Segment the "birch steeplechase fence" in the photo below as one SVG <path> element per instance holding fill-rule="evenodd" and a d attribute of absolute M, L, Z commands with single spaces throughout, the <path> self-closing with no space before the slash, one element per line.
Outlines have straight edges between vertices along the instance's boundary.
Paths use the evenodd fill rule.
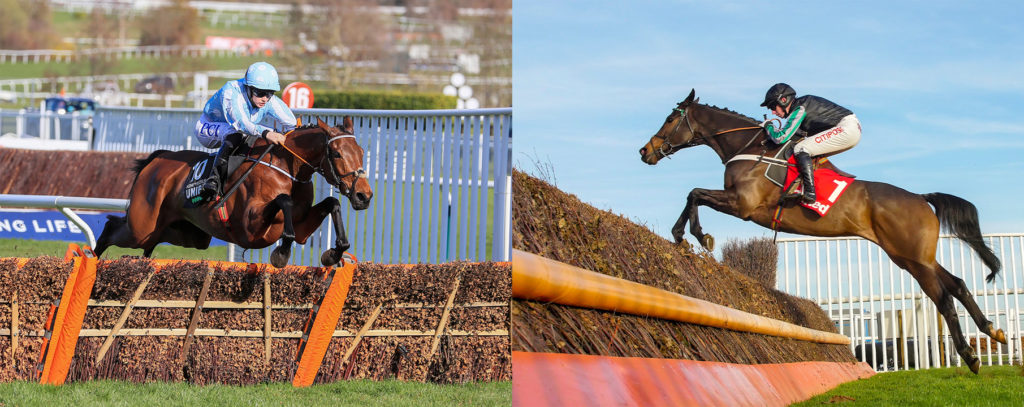
<path fill-rule="evenodd" d="M 749 365 L 702 361 L 514 351 L 513 356 L 515 381 L 513 385 L 513 404 L 524 406 L 617 404 L 642 405 L 783 405 L 806 399 L 847 381 L 868 377 L 875 373 L 865 364 L 821 361 Z M 815 330 L 745 312 L 676 293 L 576 267 L 526 252 L 512 250 L 513 297 L 519 300 L 558 304 L 670 320 L 678 322 L 828 344 L 849 345 L 850 339 L 837 333 Z"/>

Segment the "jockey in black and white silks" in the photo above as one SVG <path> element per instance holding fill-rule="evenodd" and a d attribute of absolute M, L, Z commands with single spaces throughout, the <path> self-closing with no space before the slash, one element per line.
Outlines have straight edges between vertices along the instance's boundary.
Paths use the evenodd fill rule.
<path fill-rule="evenodd" d="M 797 98 L 795 90 L 785 83 L 777 83 L 769 89 L 761 106 L 767 107 L 773 114 L 788 121 L 777 130 L 770 122 L 761 123 L 765 130 L 775 143 L 782 144 L 790 140 L 797 130 L 801 130 L 810 135 L 795 146 L 794 154 L 803 184 L 803 201 L 809 204 L 815 201 L 812 158 L 834 154 L 851 148 L 859 142 L 861 135 L 861 127 L 859 121 L 851 111 L 828 100 L 817 96 L 807 95 Z"/>

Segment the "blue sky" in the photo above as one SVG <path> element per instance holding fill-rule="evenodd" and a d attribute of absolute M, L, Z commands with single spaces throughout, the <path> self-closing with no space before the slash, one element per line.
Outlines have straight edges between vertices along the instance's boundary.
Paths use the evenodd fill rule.
<path fill-rule="evenodd" d="M 861 179 L 886 182 L 917 193 L 946 192 L 965 198 L 978 206 L 983 233 L 1024 232 L 1024 51 L 1024 2 L 907 1 L 903 2 L 569 1 L 517 1 L 514 7 L 514 101 L 515 131 L 514 164 L 521 170 L 538 174 L 536 161 L 551 167 L 558 187 L 599 208 L 627 216 L 667 238 L 691 188 L 721 189 L 724 167 L 710 148 L 701 146 L 679 152 L 653 167 L 640 162 L 638 150 L 656 131 L 670 111 L 693 87 L 701 102 L 729 108 L 760 120 L 767 110 L 759 106 L 769 85 L 786 81 L 801 94 L 822 96 L 855 111 L 863 126 L 863 136 L 858 146 L 833 158 L 834 163 Z M 730 238 L 771 236 L 770 230 L 702 207 L 700 213 L 705 232 L 714 235 L 720 245 Z"/>

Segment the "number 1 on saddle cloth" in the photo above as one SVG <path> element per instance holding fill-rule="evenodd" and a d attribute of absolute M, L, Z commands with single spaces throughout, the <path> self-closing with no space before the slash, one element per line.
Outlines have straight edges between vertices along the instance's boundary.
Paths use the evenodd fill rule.
<path fill-rule="evenodd" d="M 816 197 L 815 202 L 808 204 L 800 202 L 801 205 L 814 211 L 824 217 L 846 190 L 849 185 L 853 182 L 854 178 L 841 175 L 830 168 L 817 168 L 814 172 L 814 181 Z M 783 191 L 789 191 L 793 185 L 794 181 L 799 178 L 799 170 L 796 168 L 794 156 L 790 156 L 788 160 L 790 164 L 787 169 L 786 181 L 784 183 Z M 795 193 L 802 193 L 802 183 L 796 187 Z"/>

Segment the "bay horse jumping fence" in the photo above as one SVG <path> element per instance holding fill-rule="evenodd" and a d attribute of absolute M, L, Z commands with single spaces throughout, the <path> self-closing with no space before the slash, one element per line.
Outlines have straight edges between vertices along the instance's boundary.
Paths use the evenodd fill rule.
<path fill-rule="evenodd" d="M 375 194 L 369 209 L 356 212 L 343 203 L 342 215 L 354 255 L 363 260 L 381 263 L 434 263 L 458 260 L 481 261 L 508 261 L 511 200 L 511 153 L 512 149 L 511 108 L 466 110 L 406 110 L 400 111 L 325 109 L 295 109 L 302 123 L 312 123 L 319 117 L 332 126 L 341 122 L 344 116 L 353 116 L 357 141 L 365 150 L 364 165 Z M 94 117 L 95 135 L 91 145 L 94 150 L 149 152 L 159 149 L 173 150 L 190 149 L 207 151 L 194 140 L 193 129 L 201 111 L 197 109 L 171 109 L 100 107 Z M 332 246 L 333 238 L 328 218 L 307 243 L 293 248 L 291 264 L 315 266 L 321 252 Z M 314 177 L 317 201 L 329 195 L 347 201 L 320 177 Z M 236 261 L 268 262 L 272 247 L 235 256 Z"/>

